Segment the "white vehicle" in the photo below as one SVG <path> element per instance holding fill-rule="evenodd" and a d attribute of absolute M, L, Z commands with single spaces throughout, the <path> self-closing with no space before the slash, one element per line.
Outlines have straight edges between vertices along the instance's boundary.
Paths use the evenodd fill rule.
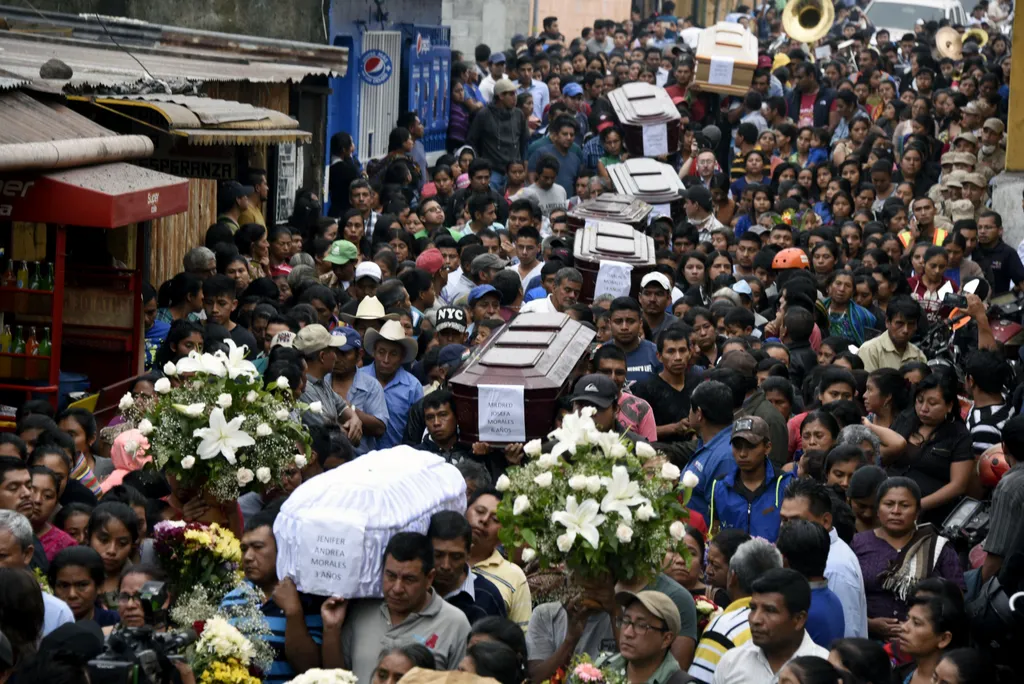
<path fill-rule="evenodd" d="M 913 33 L 917 20 L 938 21 L 946 17 L 952 25 L 960 24 L 967 26 L 968 16 L 959 0 L 874 0 L 865 11 L 867 17 L 876 30 L 888 30 L 891 42 L 897 42 L 904 33 Z"/>

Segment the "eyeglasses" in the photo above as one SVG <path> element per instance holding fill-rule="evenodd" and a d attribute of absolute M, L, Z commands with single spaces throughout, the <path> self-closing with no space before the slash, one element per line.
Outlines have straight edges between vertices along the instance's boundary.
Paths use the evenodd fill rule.
<path fill-rule="evenodd" d="M 133 601 L 138 602 L 141 606 L 142 598 L 142 593 L 130 593 L 124 592 L 117 595 L 117 602 L 121 604 L 128 604 Z"/>
<path fill-rule="evenodd" d="M 633 631 L 639 636 L 643 637 L 651 630 L 662 632 L 668 631 L 663 627 L 655 627 L 644 622 L 636 622 L 624 617 L 620 617 L 616 619 L 616 623 L 620 631 L 624 630 L 628 627 L 632 627 Z"/>

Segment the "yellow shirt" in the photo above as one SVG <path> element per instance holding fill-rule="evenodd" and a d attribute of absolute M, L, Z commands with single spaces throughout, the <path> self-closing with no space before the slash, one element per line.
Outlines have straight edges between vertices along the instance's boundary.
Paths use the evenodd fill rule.
<path fill-rule="evenodd" d="M 521 627 L 525 634 L 527 630 L 532 612 L 531 592 L 525 574 L 521 568 L 505 559 L 495 550 L 490 557 L 474 565 L 473 568 L 477 573 L 493 583 L 498 589 L 505 603 L 509 619 Z"/>
<path fill-rule="evenodd" d="M 255 223 L 266 227 L 266 222 L 260 207 L 257 206 L 250 202 L 249 208 L 242 212 L 239 218 L 239 226 L 245 225 L 249 223 Z"/>
<path fill-rule="evenodd" d="M 927 362 L 927 358 L 918 347 L 908 342 L 906 348 L 902 354 L 897 351 L 887 331 L 877 337 L 864 343 L 858 351 L 858 356 L 863 360 L 866 371 L 871 372 L 880 368 L 889 368 L 898 369 L 905 363 L 912 361 Z"/>

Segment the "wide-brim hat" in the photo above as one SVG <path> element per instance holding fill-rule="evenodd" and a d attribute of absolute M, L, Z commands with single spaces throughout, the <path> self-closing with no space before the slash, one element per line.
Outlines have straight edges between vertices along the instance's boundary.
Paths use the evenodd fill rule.
<path fill-rule="evenodd" d="M 386 314 L 384 306 L 376 296 L 366 297 L 359 303 L 356 314 L 341 314 L 341 318 L 348 323 L 353 323 L 357 320 L 374 320 L 395 321 L 399 318 L 398 314 Z"/>
<path fill-rule="evenodd" d="M 418 352 L 418 344 L 413 338 L 406 336 L 405 330 L 399 321 L 390 320 L 381 327 L 379 332 L 373 329 L 368 330 L 364 338 L 364 347 L 370 356 L 374 356 L 376 344 L 381 340 L 397 343 L 404 348 L 405 354 L 402 363 L 406 364 L 415 360 Z"/>

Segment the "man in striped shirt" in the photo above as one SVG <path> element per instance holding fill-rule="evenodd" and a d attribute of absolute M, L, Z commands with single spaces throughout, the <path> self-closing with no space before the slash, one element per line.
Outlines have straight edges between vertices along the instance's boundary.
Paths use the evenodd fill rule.
<path fill-rule="evenodd" d="M 974 350 L 968 357 L 966 364 L 966 387 L 973 400 L 973 405 L 967 419 L 967 425 L 970 431 L 975 458 L 979 457 L 988 448 L 1000 443 L 1003 426 L 1014 414 L 1013 406 L 1005 401 L 1003 393 L 1006 381 L 1012 374 L 1001 353 L 983 349 Z"/>
<path fill-rule="evenodd" d="M 689 669 L 689 675 L 702 682 L 710 684 L 722 656 L 728 651 L 750 641 L 751 635 L 748 620 L 750 612 L 751 588 L 755 579 L 772 568 L 782 568 L 783 561 L 780 552 L 764 538 L 754 538 L 740 545 L 729 563 L 727 589 L 731 602 L 724 612 L 716 618 L 707 626 L 697 647 L 693 663 Z"/>

